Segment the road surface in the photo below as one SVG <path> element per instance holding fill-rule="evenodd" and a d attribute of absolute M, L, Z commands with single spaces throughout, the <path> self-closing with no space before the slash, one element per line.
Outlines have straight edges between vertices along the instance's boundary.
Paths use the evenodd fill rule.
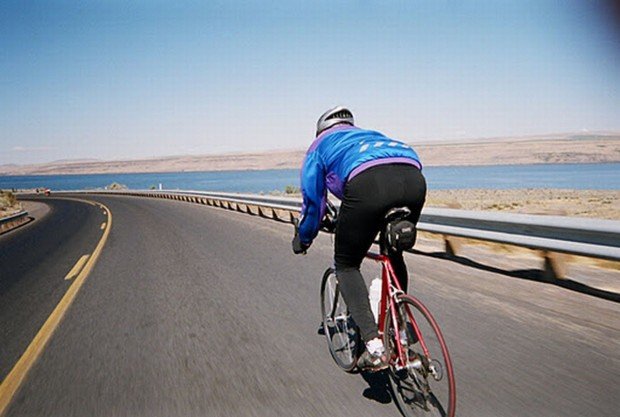
<path fill-rule="evenodd" d="M 176 201 L 114 196 L 85 196 L 81 198 L 103 203 L 113 214 L 113 223 L 102 254 L 8 408 L 6 416 L 399 416 L 399 411 L 389 397 L 384 378 L 345 374 L 334 365 L 323 337 L 315 334 L 320 318 L 318 295 L 321 275 L 332 255 L 331 237 L 322 234 L 305 257 L 294 256 L 290 250 L 291 226 L 231 211 Z M 620 303 L 529 279 L 520 279 L 495 269 L 487 270 L 436 257 L 407 254 L 413 290 L 433 312 L 442 327 L 454 360 L 457 382 L 457 416 L 618 416 L 620 377 Z M 6 376 L 73 281 L 63 279 L 82 254 L 91 254 L 101 237 L 106 216 L 98 206 L 53 197 L 46 200 L 51 212 L 37 223 L 0 238 L 0 378 Z M 378 273 L 375 267 L 364 268 L 367 279 Z"/>

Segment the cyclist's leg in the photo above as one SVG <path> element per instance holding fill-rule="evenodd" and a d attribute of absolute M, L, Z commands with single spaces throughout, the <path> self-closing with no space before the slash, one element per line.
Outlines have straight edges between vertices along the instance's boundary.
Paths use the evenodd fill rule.
<path fill-rule="evenodd" d="M 384 199 L 381 195 L 382 184 L 376 180 L 376 168 L 372 168 L 359 174 L 346 184 L 336 229 L 335 246 L 335 261 L 336 271 L 343 295 L 350 312 L 360 329 L 360 333 L 365 343 L 378 337 L 378 328 L 370 308 L 368 297 L 368 291 L 360 270 L 361 263 L 374 240 L 380 227 L 384 212 Z"/>
<path fill-rule="evenodd" d="M 366 346 L 366 350 L 362 353 L 357 362 L 357 366 L 362 370 L 377 371 L 389 367 L 382 340 L 379 336 L 378 328 L 370 307 L 367 288 L 360 271 L 360 265 L 366 253 L 372 244 L 378 229 L 372 201 L 366 198 L 355 198 L 354 193 L 345 192 L 345 197 L 342 203 L 336 230 L 335 257 L 336 272 L 342 295 L 353 318 L 359 327 L 361 336 Z M 360 187 L 361 191 L 367 187 Z"/>
<path fill-rule="evenodd" d="M 403 181 L 403 186 L 404 204 L 410 208 L 412 212 L 408 219 L 412 223 L 417 224 L 426 199 L 427 187 L 425 178 L 418 168 L 400 165 L 401 169 L 405 169 L 402 175 Z"/>
<path fill-rule="evenodd" d="M 394 165 L 391 173 L 387 174 L 393 178 L 399 178 L 399 180 L 395 185 L 399 190 L 402 197 L 399 200 L 397 205 L 406 206 L 410 209 L 412 214 L 406 219 L 417 225 L 425 201 L 427 188 L 425 179 L 421 172 L 415 167 L 406 165 Z M 403 291 L 407 292 L 408 286 L 408 274 L 406 265 L 404 261 L 402 252 L 390 253 L 390 259 L 395 273 Z"/>
<path fill-rule="evenodd" d="M 336 271 L 344 298 L 354 319 L 360 328 L 362 338 L 366 342 L 378 336 L 378 330 L 369 305 L 367 289 L 359 269 L 361 263 L 383 223 L 384 214 L 391 208 L 400 205 L 407 205 L 412 210 L 411 221 L 417 222 L 425 199 L 426 189 L 424 178 L 417 168 L 407 165 L 384 165 L 375 167 L 363 172 L 354 178 L 346 185 L 344 198 L 342 202 L 336 231 L 335 254 Z M 395 259 L 396 272 L 406 288 L 407 272 L 401 255 Z"/>
<path fill-rule="evenodd" d="M 361 263 L 366 253 L 372 244 L 377 231 L 367 219 L 363 205 L 352 203 L 345 198 L 341 206 L 336 232 L 335 249 L 335 261 L 336 273 L 343 297 L 353 318 L 360 329 L 361 338 L 366 342 L 378 337 L 378 329 L 371 311 L 368 296 L 368 291 L 360 270 Z"/>

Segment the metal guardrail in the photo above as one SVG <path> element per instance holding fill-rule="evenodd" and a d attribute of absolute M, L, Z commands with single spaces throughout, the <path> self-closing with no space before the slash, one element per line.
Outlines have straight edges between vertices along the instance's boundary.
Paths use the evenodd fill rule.
<path fill-rule="evenodd" d="M 532 215 L 441 209 L 428 210 L 421 220 L 426 230 L 431 232 L 508 244 L 547 251 L 620 261 L 620 221 L 539 215 Z"/>
<path fill-rule="evenodd" d="M 620 221 L 540 215 L 527 215 L 521 214 L 434 208 L 425 208 L 422 212 L 417 228 L 421 231 L 442 235 L 448 255 L 455 255 L 461 243 L 454 238 L 465 238 L 507 244 L 541 251 L 541 255 L 544 259 L 544 269 L 548 279 L 564 278 L 567 273 L 565 255 L 576 255 L 616 261 L 620 261 Z M 217 192 L 181 190 L 81 190 L 79 191 L 58 191 L 57 193 L 111 194 L 170 199 L 208 205 L 241 212 L 290 223 L 298 216 L 302 202 L 300 198 Z"/>
<path fill-rule="evenodd" d="M 8 231 L 29 221 L 28 212 L 23 210 L 7 217 L 0 218 L 0 234 L 4 233 Z"/>
<path fill-rule="evenodd" d="M 417 230 L 444 235 L 447 251 L 454 254 L 458 245 L 451 237 L 469 238 L 519 246 L 543 251 L 543 255 L 557 275 L 561 275 L 559 260 L 554 254 L 560 253 L 592 257 L 616 261 L 620 261 L 620 221 L 538 215 L 531 215 L 433 208 L 424 208 Z M 130 191 L 85 191 L 89 193 L 116 194 L 173 199 L 220 207 L 257 215 L 291 223 L 297 215 L 301 206 L 301 199 L 297 198 L 214 192 L 168 190 L 157 191 L 144 190 Z"/>

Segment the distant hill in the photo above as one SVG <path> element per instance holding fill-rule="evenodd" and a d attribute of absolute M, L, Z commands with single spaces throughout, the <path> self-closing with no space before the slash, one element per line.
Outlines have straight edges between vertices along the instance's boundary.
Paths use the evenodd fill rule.
<path fill-rule="evenodd" d="M 19 168 L 20 166 L 16 164 L 3 164 L 5 165 L 0 165 L 0 173 L 10 170 Z"/>
<path fill-rule="evenodd" d="M 79 159 L 75 158 L 77 159 L 64 159 L 56 160 L 49 163 L 55 164 L 66 163 L 84 163 L 95 162 L 99 162 L 102 160 L 95 158 L 87 158 Z"/>
<path fill-rule="evenodd" d="M 591 163 L 620 162 L 620 133 L 575 133 L 506 138 L 484 138 L 462 142 L 453 141 L 437 142 L 428 142 L 420 141 L 411 143 L 420 156 L 424 166 L 456 166 L 555 163 Z M 166 157 L 136 160 L 106 161 L 95 160 L 81 161 L 61 161 L 23 166 L 12 164 L 0 166 L 0 175 L 46 175 L 71 174 L 160 172 L 281 169 L 286 168 L 300 168 L 306 149 L 300 150 L 247 153 L 229 153 L 217 155 L 201 155 Z"/>

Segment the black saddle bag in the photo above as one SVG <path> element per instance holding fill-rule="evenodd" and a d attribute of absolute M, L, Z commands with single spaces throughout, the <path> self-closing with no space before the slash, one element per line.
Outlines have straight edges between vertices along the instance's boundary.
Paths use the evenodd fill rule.
<path fill-rule="evenodd" d="M 387 246 L 391 251 L 400 252 L 413 248 L 417 235 L 417 231 L 415 226 L 412 222 L 405 220 L 395 220 L 387 224 L 386 231 L 386 242 Z"/>

